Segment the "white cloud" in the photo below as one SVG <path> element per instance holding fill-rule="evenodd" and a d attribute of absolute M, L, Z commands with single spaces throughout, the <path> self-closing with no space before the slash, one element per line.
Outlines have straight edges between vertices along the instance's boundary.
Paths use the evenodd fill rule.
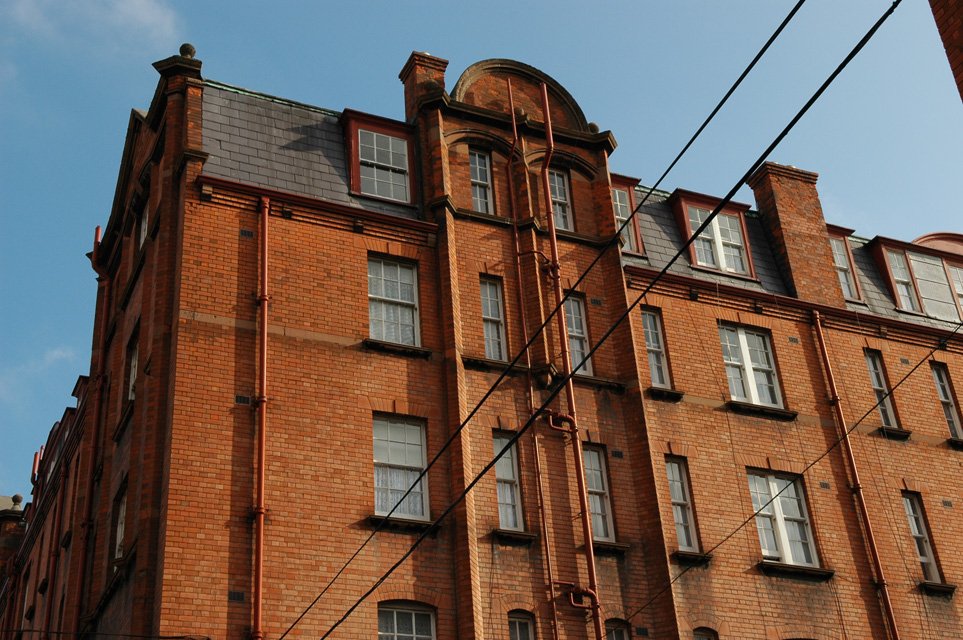
<path fill-rule="evenodd" d="M 5 9 L 0 8 L 0 21 L 6 21 L 24 35 L 43 40 L 52 45 L 71 48 L 78 46 L 114 55 L 133 46 L 165 51 L 174 49 L 181 19 L 165 0 L 10 0 Z"/>
<path fill-rule="evenodd" d="M 45 375 L 51 368 L 64 361 L 69 362 L 75 360 L 75 353 L 72 349 L 64 347 L 48 348 L 43 354 L 28 361 L 0 371 L 0 404 L 13 404 L 19 401 L 33 387 L 42 382 Z"/>

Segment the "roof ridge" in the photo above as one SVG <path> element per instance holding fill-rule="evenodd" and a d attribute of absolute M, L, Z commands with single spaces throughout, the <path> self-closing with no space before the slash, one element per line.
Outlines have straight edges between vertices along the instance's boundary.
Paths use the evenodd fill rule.
<path fill-rule="evenodd" d="M 281 104 L 293 106 L 328 115 L 339 117 L 341 116 L 341 112 L 312 105 L 256 91 L 249 90 L 244 88 L 213 80 L 207 79 L 203 79 L 204 84 L 224 90 L 239 94 L 262 99 Z"/>

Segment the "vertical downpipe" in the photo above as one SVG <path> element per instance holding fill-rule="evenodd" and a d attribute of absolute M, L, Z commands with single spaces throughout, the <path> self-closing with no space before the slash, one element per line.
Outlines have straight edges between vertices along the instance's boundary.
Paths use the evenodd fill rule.
<path fill-rule="evenodd" d="M 255 521 L 255 543 L 252 640 L 262 640 L 264 636 L 262 625 L 262 598 L 265 504 L 264 490 L 265 484 L 265 464 L 267 394 L 267 336 L 269 299 L 268 288 L 268 221 L 270 206 L 270 199 L 262 196 L 260 200 L 260 291 L 257 299 L 260 310 L 258 367 L 259 377 L 259 392 L 256 400 L 257 406 L 257 421 L 256 505 L 253 510 Z"/>
<path fill-rule="evenodd" d="M 901 640 L 895 615 L 873 529 L 861 484 L 855 457 L 849 437 L 849 430 L 842 409 L 831 364 L 822 329 L 820 313 L 814 311 L 813 316 L 820 352 L 825 369 L 831 397 L 831 402 L 837 422 L 842 432 L 842 439 L 853 482 L 852 489 L 860 511 L 877 578 L 877 583 L 893 640 Z"/>
<path fill-rule="evenodd" d="M 92 431 L 88 457 L 84 499 L 84 514 L 81 523 L 83 534 L 78 577 L 79 583 L 76 606 L 73 617 L 72 628 L 74 632 L 80 632 L 80 623 L 87 583 L 86 578 L 88 558 L 91 541 L 93 508 L 94 470 L 99 455 L 100 431 L 103 418 L 102 413 L 104 383 L 106 332 L 110 311 L 112 280 L 107 271 L 98 265 L 102 234 L 101 227 L 97 225 L 91 263 L 92 268 L 104 283 L 104 291 L 100 316 L 100 331 L 98 345 L 97 371 L 95 377 L 96 392 L 92 423 Z"/>
<path fill-rule="evenodd" d="M 512 125 L 513 139 L 507 165 L 507 179 L 509 191 L 509 202 L 512 219 L 515 276 L 518 307 L 524 341 L 528 341 L 530 337 L 528 332 L 523 293 L 518 225 L 518 215 L 516 206 L 513 173 L 514 154 L 518 143 L 518 136 L 511 81 L 508 77 L 507 84 Z M 544 545 L 545 561 L 549 590 L 552 615 L 552 624 L 553 640 L 560 640 L 553 560 L 547 521 L 547 506 L 545 502 L 541 471 L 541 456 L 536 422 L 532 429 L 532 444 L 534 456 L 534 467 L 539 504 L 541 533 Z M 526 349 L 525 354 L 526 378 L 527 385 L 526 389 L 530 415 L 534 415 L 535 410 L 530 351 Z"/>
<path fill-rule="evenodd" d="M 560 266 L 549 175 L 549 165 L 554 148 L 548 97 L 547 87 L 543 82 L 541 89 L 546 131 L 546 152 L 542 166 L 541 175 L 546 206 L 548 213 L 547 217 L 551 252 L 551 263 L 550 268 L 553 280 L 557 322 L 560 341 L 563 372 L 566 378 L 566 398 L 569 413 L 565 420 L 571 426 L 569 431 L 572 440 L 580 513 L 589 581 L 589 588 L 579 590 L 590 597 L 596 640 L 603 640 L 605 635 L 602 624 L 589 504 L 584 473 L 583 451 L 577 424 L 577 417 L 573 383 L 571 379 L 572 369 L 569 350 L 566 316 L 562 306 L 563 296 L 561 284 Z"/>

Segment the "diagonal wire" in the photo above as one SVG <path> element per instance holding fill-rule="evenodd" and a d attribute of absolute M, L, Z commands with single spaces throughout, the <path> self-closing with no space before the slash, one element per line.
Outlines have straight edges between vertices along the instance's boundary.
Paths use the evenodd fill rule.
<path fill-rule="evenodd" d="M 938 350 L 944 347 L 950 338 L 956 334 L 963 326 L 963 322 L 959 322 L 948 335 L 941 338 L 933 348 L 894 386 L 871 407 L 823 453 L 812 461 L 802 471 L 790 475 L 794 476 L 791 482 L 774 494 L 771 499 L 763 505 L 745 520 L 734 530 L 715 545 L 704 553 L 710 554 L 726 543 L 772 503 L 787 489 L 804 476 L 804 474 L 828 455 L 890 396 L 898 388 L 915 372 Z M 695 565 L 686 568 L 682 571 L 629 617 L 635 616 L 651 604 L 659 597 L 670 589 L 672 585 Z"/>
<path fill-rule="evenodd" d="M 890 6 L 779 134 L 710 214 L 698 229 L 694 230 L 689 238 L 636 299 L 619 317 L 567 376 L 563 378 L 549 394 L 547 398 L 526 422 L 507 442 L 501 451 L 488 463 L 430 526 L 414 541 L 409 549 L 335 622 L 320 639 L 325 640 L 400 566 L 411 556 L 424 539 L 438 528 L 440 523 L 467 495 L 497 462 L 521 437 L 548 406 L 559 394 L 565 385 L 599 348 L 638 305 L 647 294 L 735 195 L 738 190 L 762 164 L 775 147 L 779 144 L 872 37 L 903 0 L 896 0 Z M 659 594 L 670 588 L 670 583 Z M 471 414 L 478 410 L 480 403 Z"/>
<path fill-rule="evenodd" d="M 390 517 L 411 491 L 427 474 L 429 470 L 460 434 L 481 407 L 486 402 L 540 334 L 550 323 L 565 302 L 610 248 L 618 243 L 624 229 L 637 215 L 649 198 L 681 159 L 740 85 L 799 10 L 806 0 L 799 0 L 792 9 L 693 135 L 638 204 L 579 277 L 573 286 L 563 296 L 562 304 L 551 311 L 542 324 L 533 332 L 532 336 L 501 374 L 469 415 L 451 435 L 425 467 L 406 492 L 377 525 L 361 545 L 349 558 L 313 601 L 277 640 L 283 640 L 318 602 L 379 531 L 383 529 Z"/>

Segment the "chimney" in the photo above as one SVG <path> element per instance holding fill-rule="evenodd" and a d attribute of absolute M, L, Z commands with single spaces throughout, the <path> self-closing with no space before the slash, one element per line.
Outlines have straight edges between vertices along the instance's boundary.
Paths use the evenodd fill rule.
<path fill-rule="evenodd" d="M 405 86 L 405 99 L 406 121 L 410 123 L 416 115 L 420 98 L 427 94 L 443 91 L 445 87 L 445 71 L 448 64 L 448 60 L 435 57 L 423 52 L 413 52 L 398 76 Z"/>
<path fill-rule="evenodd" d="M 829 237 L 816 188 L 817 174 L 778 164 L 767 162 L 747 182 L 752 189 L 778 264 L 792 295 L 803 300 L 836 307 L 845 307 L 845 302 L 834 265 Z"/>

